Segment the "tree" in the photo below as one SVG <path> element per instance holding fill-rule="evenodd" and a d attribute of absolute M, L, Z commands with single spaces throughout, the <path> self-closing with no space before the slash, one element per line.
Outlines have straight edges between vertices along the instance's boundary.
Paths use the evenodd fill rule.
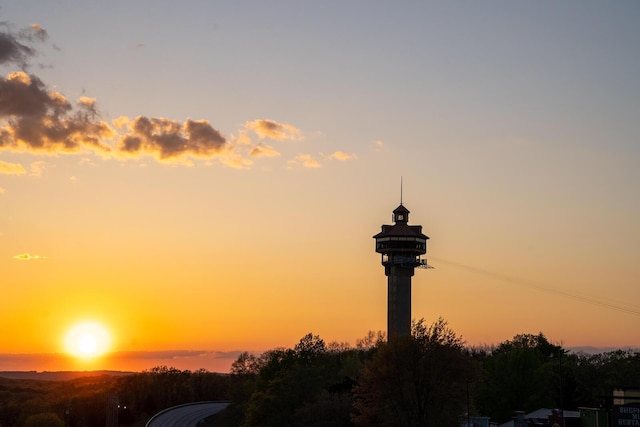
<path fill-rule="evenodd" d="M 232 363 L 230 371 L 233 375 L 245 376 L 248 375 L 257 375 L 261 367 L 261 359 L 253 354 L 245 351 L 241 353 L 236 360 Z"/>
<path fill-rule="evenodd" d="M 54 413 L 39 413 L 41 414 L 30 415 L 26 420 L 24 424 L 25 427 L 64 427 L 64 422 Z"/>
<path fill-rule="evenodd" d="M 283 426 L 306 425 L 315 417 L 313 425 L 337 425 L 330 420 L 349 421 L 348 413 L 345 409 L 345 401 L 350 401 L 351 381 L 347 377 L 359 369 L 358 361 L 350 351 L 328 350 L 324 341 L 317 335 L 307 334 L 291 349 L 276 349 L 263 354 L 256 363 L 260 370 L 256 376 L 251 395 L 246 404 L 244 426 Z M 248 365 L 255 365 L 249 356 L 244 356 L 238 362 L 237 371 L 241 373 L 252 369 L 244 369 Z M 316 418 L 315 414 L 324 413 L 322 421 Z"/>
<path fill-rule="evenodd" d="M 477 386 L 476 402 L 481 412 L 500 422 L 509 419 L 515 410 L 521 410 L 526 412 L 543 407 L 560 407 L 560 358 L 564 356 L 564 350 L 559 346 L 551 344 L 541 332 L 537 335 L 527 334 L 517 335 L 511 340 L 503 342 L 488 356 L 483 360 L 483 381 Z"/>
<path fill-rule="evenodd" d="M 466 403 L 466 392 L 467 382 L 473 374 L 473 364 L 464 351 L 463 342 L 447 325 L 446 321 L 440 319 L 427 328 L 422 319 L 412 326 L 412 337 L 397 337 L 389 342 L 380 344 L 374 356 L 364 364 L 362 376 L 354 387 L 354 405 L 356 412 L 352 418 L 357 425 L 399 426 L 437 426 L 441 427 L 457 426 L 459 416 L 464 410 Z"/>

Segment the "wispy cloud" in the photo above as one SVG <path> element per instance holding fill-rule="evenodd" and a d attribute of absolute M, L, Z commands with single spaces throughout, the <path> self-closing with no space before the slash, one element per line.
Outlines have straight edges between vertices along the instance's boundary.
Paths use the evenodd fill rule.
<path fill-rule="evenodd" d="M 18 175 L 22 175 L 26 173 L 24 167 L 20 164 L 9 163 L 2 161 L 0 161 L 0 174 Z"/>
<path fill-rule="evenodd" d="M 372 147 L 373 151 L 378 152 L 380 152 L 384 150 L 385 149 L 385 145 L 382 140 L 377 140 L 372 142 Z"/>
<path fill-rule="evenodd" d="M 253 164 L 252 160 L 244 157 L 238 153 L 232 153 L 224 157 L 220 158 L 220 162 L 225 165 L 229 167 L 240 169 L 246 169 L 250 168 Z"/>
<path fill-rule="evenodd" d="M 78 163 L 80 165 L 86 165 L 94 167 L 98 165 L 90 158 L 85 157 L 81 159 L 80 160 Z"/>
<path fill-rule="evenodd" d="M 48 39 L 48 35 L 47 31 L 42 28 L 39 24 L 32 24 L 30 27 L 22 32 L 24 36 L 29 40 L 32 41 L 36 40 L 42 42 L 46 41 Z"/>
<path fill-rule="evenodd" d="M 269 145 L 265 144 L 259 144 L 254 146 L 248 154 L 252 157 L 273 157 L 280 156 L 279 152 Z"/>
<path fill-rule="evenodd" d="M 344 161 L 355 159 L 355 154 L 349 154 L 342 151 L 335 151 L 335 152 L 328 156 L 328 158 L 337 160 Z"/>
<path fill-rule="evenodd" d="M 47 163 L 44 161 L 35 161 L 37 162 L 32 162 L 30 165 L 30 174 L 28 175 L 35 177 L 41 177 L 44 171 L 47 167 Z"/>
<path fill-rule="evenodd" d="M 300 163 L 306 168 L 320 168 L 321 166 L 322 165 L 309 154 L 298 154 L 292 162 L 293 163 Z"/>
<path fill-rule="evenodd" d="M 286 123 L 280 123 L 274 120 L 268 119 L 261 119 L 247 122 L 245 126 L 247 130 L 253 131 L 260 139 L 269 138 L 277 141 L 292 140 L 301 140 L 303 137 L 302 132 L 294 126 Z"/>
<path fill-rule="evenodd" d="M 34 255 L 27 253 L 17 255 L 13 256 L 13 258 L 19 260 L 24 261 L 28 261 L 46 259 L 46 256 Z"/>
<path fill-rule="evenodd" d="M 216 372 L 228 372 L 233 362 L 243 351 L 173 350 L 175 351 L 122 351 L 107 353 L 101 359 L 101 365 L 104 370 L 149 371 L 154 367 L 163 366 L 168 366 L 183 370 L 187 369 L 192 370 L 204 369 Z M 44 373 L 34 374 L 29 378 L 54 379 L 68 379 L 68 375 L 82 375 L 77 373 L 78 369 L 77 359 L 64 353 L 35 353 L 27 354 L 5 353 L 0 355 L 0 371 L 49 371 Z M 60 371 L 76 371 L 76 373 L 68 374 L 61 374 Z M 11 375 L 26 375 L 23 373 L 17 373 Z"/>

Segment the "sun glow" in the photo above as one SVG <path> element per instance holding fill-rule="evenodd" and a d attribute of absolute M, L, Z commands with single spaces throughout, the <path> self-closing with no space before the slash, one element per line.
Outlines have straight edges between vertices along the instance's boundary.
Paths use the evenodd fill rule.
<path fill-rule="evenodd" d="M 99 356 L 106 352 L 109 348 L 111 339 L 109 333 L 106 328 L 99 324 L 94 322 L 84 322 L 74 325 L 67 333 L 65 339 L 65 347 L 67 352 L 77 357 L 88 359 Z"/>

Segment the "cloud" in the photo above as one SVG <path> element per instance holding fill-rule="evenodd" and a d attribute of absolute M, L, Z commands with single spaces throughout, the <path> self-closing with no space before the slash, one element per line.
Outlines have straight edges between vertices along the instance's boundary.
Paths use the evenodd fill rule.
<path fill-rule="evenodd" d="M 47 166 L 46 162 L 42 161 L 37 161 L 30 164 L 30 174 L 28 175 L 35 177 L 41 177 L 43 173 Z"/>
<path fill-rule="evenodd" d="M 380 140 L 372 141 L 373 151 L 378 152 L 382 151 L 385 147 L 384 143 Z"/>
<path fill-rule="evenodd" d="M 84 157 L 77 163 L 80 165 L 86 165 L 94 167 L 98 165 L 91 159 L 90 158 Z"/>
<path fill-rule="evenodd" d="M 0 160 L 0 174 L 18 175 L 22 175 L 26 173 L 25 169 L 24 168 L 21 164 L 18 164 L 8 163 Z"/>
<path fill-rule="evenodd" d="M 220 159 L 221 163 L 227 166 L 238 169 L 248 169 L 253 165 L 253 161 L 249 159 L 245 158 L 240 155 L 235 153 L 230 153 L 232 154 Z"/>
<path fill-rule="evenodd" d="M 249 153 L 250 157 L 273 157 L 280 156 L 280 153 L 272 147 L 268 145 L 264 144 L 260 144 L 253 147 Z"/>
<path fill-rule="evenodd" d="M 210 354 L 212 352 L 201 350 L 163 350 L 159 351 L 122 351 L 110 353 L 106 356 L 112 358 L 135 359 L 173 359 L 195 357 L 199 357 Z"/>
<path fill-rule="evenodd" d="M 75 109 L 62 94 L 47 90 L 43 82 L 35 76 L 30 76 L 20 71 L 9 74 L 6 78 L 0 76 L 0 117 L 5 123 L 0 129 L 0 149 L 10 149 L 16 151 L 30 151 L 54 153 L 66 153 L 83 151 L 89 148 L 97 151 L 108 152 L 112 149 L 103 141 L 114 136 L 114 132 L 108 124 L 96 119 L 95 103 L 84 97 L 79 100 Z"/>
<path fill-rule="evenodd" d="M 293 125 L 269 119 L 259 119 L 246 122 L 238 131 L 237 137 L 232 135 L 230 141 L 207 120 L 193 120 L 179 121 L 161 117 L 149 117 L 142 115 L 132 118 L 121 116 L 109 123 L 100 119 L 101 115 L 95 99 L 83 95 L 73 104 L 62 94 L 48 88 L 46 84 L 35 75 L 23 71 L 36 52 L 29 43 L 43 42 L 49 38 L 46 30 L 36 24 L 17 33 L 8 30 L 8 25 L 0 23 L 0 64 L 16 64 L 24 68 L 20 71 L 16 71 L 0 77 L 0 150 L 49 155 L 91 153 L 104 158 L 129 159 L 149 156 L 158 161 L 193 165 L 192 159 L 203 159 L 208 166 L 214 159 L 227 166 L 235 168 L 250 168 L 255 158 L 281 156 L 280 152 L 266 143 L 253 144 L 251 134 L 261 140 L 268 139 L 275 141 L 300 140 L 304 138 L 302 131 Z M 309 168 L 320 168 L 320 163 L 308 154 L 301 154 L 293 161 Z M 1 163 L 0 173 L 26 174 L 22 166 Z M 30 169 L 30 176 L 41 176 L 47 165 L 45 162 L 33 162 Z M 344 161 L 356 157 L 337 150 L 327 158 Z"/>
<path fill-rule="evenodd" d="M 354 154 L 348 154 L 344 152 L 340 151 L 336 151 L 327 157 L 338 160 L 343 161 L 345 161 L 353 159 L 356 157 Z"/>
<path fill-rule="evenodd" d="M 29 59 L 35 55 L 36 51 L 31 47 L 21 42 L 21 40 L 32 41 L 34 40 L 28 36 L 33 33 L 37 35 L 38 31 L 33 29 L 24 29 L 20 34 L 14 34 L 6 30 L 4 32 L 0 32 L 0 64 L 4 64 L 13 63 L 24 69 L 28 64 Z M 7 23 L 2 23 L 1 25 L 6 27 Z"/>
<path fill-rule="evenodd" d="M 304 167 L 309 168 L 319 168 L 322 166 L 319 162 L 312 158 L 312 156 L 308 154 L 298 154 L 295 159 L 294 162 L 298 162 L 302 163 Z"/>
<path fill-rule="evenodd" d="M 38 260 L 45 259 L 46 257 L 38 255 L 32 255 L 28 253 L 25 253 L 13 256 L 14 259 L 25 261 Z"/>
<path fill-rule="evenodd" d="M 195 157 L 211 157 L 228 153 L 233 148 L 218 130 L 214 129 L 207 120 L 188 120 L 184 123 L 164 118 L 150 118 L 139 116 L 128 124 L 128 133 L 121 137 L 117 148 L 118 152 L 130 156 L 138 156 L 144 154 L 152 155 L 161 160 L 176 159 L 187 155 Z"/>
<path fill-rule="evenodd" d="M 274 120 L 265 119 L 264 119 L 247 122 L 245 126 L 247 130 L 253 131 L 260 139 L 269 138 L 277 141 L 290 140 L 300 140 L 303 138 L 302 133 L 299 129 L 289 124 L 284 123 L 280 123 Z"/>
<path fill-rule="evenodd" d="M 106 353 L 101 359 L 102 368 L 106 371 L 136 372 L 150 371 L 153 367 L 168 366 L 178 369 L 195 371 L 201 369 L 216 372 L 229 372 L 231 365 L 243 351 L 216 351 L 204 350 L 200 351 L 180 350 L 173 351 L 122 351 Z M 86 367 L 81 367 L 76 358 L 64 353 L 0 353 L 0 371 L 5 372 L 4 376 L 15 378 L 46 379 L 51 380 L 66 380 L 77 376 L 92 375 L 90 371 L 87 375 Z M 12 373 L 7 375 L 7 371 Z"/>
<path fill-rule="evenodd" d="M 32 41 L 38 41 L 43 42 L 48 39 L 48 35 L 47 31 L 42 28 L 39 24 L 32 24 L 29 28 L 22 31 L 21 33 L 27 40 Z"/>

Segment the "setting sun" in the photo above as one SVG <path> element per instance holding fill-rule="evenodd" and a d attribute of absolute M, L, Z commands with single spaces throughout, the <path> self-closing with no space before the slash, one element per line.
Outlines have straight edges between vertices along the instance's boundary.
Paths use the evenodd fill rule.
<path fill-rule="evenodd" d="M 94 322 L 85 322 L 74 325 L 68 332 L 65 337 L 65 347 L 67 352 L 75 356 L 88 359 L 96 357 L 101 355 L 109 349 L 110 341 L 110 333 L 101 325 Z"/>

